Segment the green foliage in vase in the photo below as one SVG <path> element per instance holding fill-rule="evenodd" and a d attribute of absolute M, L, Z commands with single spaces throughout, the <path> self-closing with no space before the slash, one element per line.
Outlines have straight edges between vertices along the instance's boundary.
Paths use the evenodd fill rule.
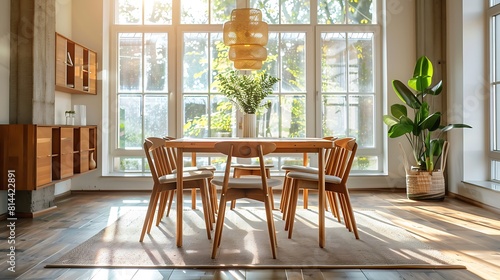
<path fill-rule="evenodd" d="M 255 114 L 259 108 L 267 106 L 267 103 L 263 103 L 264 98 L 273 93 L 273 85 L 278 82 L 279 78 L 274 77 L 264 72 L 256 73 L 249 75 L 242 75 L 236 70 L 232 70 L 216 76 L 219 91 L 238 106 L 241 111 L 248 114 Z"/>

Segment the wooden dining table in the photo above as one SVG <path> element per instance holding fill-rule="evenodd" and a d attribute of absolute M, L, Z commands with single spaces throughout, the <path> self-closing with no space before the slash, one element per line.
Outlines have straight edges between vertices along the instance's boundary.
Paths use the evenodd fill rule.
<path fill-rule="evenodd" d="M 179 138 L 177 139 L 168 140 L 168 146 L 173 147 L 177 149 L 177 159 L 176 157 L 177 174 L 182 174 L 184 163 L 184 153 L 216 153 L 215 144 L 222 141 L 265 142 L 272 142 L 276 144 L 276 149 L 273 153 L 318 153 L 318 170 L 324 170 L 324 149 L 332 147 L 334 142 L 320 138 Z M 319 214 L 319 245 L 322 249 L 325 244 L 325 183 L 324 172 L 319 172 L 318 210 Z M 176 245 L 182 248 L 183 240 L 183 192 L 183 183 L 182 176 L 177 176 L 177 197 L 176 210 L 177 214 L 176 233 Z"/>

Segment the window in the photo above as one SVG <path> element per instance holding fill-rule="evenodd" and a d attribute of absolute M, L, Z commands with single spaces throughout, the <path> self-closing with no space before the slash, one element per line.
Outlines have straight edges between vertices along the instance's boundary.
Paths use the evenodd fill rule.
<path fill-rule="evenodd" d="M 491 1 L 490 7 L 488 11 L 490 22 L 490 70 L 490 83 L 491 101 L 492 99 L 491 108 L 492 121 L 491 124 L 491 133 L 492 145 L 490 154 L 491 164 L 491 179 L 500 183 L 500 94 L 500 18 L 500 8 L 497 1 Z"/>
<path fill-rule="evenodd" d="M 142 149 L 143 138 L 150 136 L 205 137 L 238 137 L 241 114 L 233 104 L 217 91 L 215 75 L 233 67 L 227 56 L 228 47 L 222 43 L 222 24 L 230 19 L 230 12 L 242 1 L 230 0 L 155 1 L 115 0 L 115 21 L 111 28 L 112 46 L 116 46 L 115 68 L 110 71 L 116 74 L 116 84 L 111 83 L 111 103 L 116 108 L 114 137 L 111 146 L 113 172 L 145 172 L 147 168 Z M 382 173 L 382 122 L 380 117 L 382 98 L 380 80 L 380 27 L 376 21 L 377 2 L 370 0 L 320 0 L 316 1 L 268 0 L 249 0 L 249 6 L 262 10 L 263 18 L 269 25 L 268 57 L 261 70 L 281 79 L 274 89 L 274 93 L 265 100 L 268 104 L 267 109 L 258 112 L 258 137 L 320 137 L 330 135 L 356 137 L 360 145 L 353 169 Z M 275 166 L 302 160 L 284 155 L 273 159 Z M 201 162 L 214 164 L 217 159 L 206 156 Z"/>

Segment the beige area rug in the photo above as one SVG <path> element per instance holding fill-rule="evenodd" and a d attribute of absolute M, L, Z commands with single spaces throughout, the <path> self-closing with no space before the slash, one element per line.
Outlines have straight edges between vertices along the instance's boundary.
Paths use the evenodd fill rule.
<path fill-rule="evenodd" d="M 317 213 L 314 209 L 306 210 L 298 210 L 292 239 L 288 239 L 279 210 L 274 212 L 278 243 L 278 259 L 272 258 L 265 219 L 265 213 L 262 208 L 246 207 L 244 202 L 240 202 L 234 211 L 228 210 L 220 248 L 216 260 L 211 259 L 212 241 L 207 239 L 201 210 L 184 209 L 184 225 L 183 248 L 178 248 L 175 244 L 175 211 L 171 212 L 170 217 L 164 217 L 159 227 L 154 226 L 150 235 L 146 235 L 143 243 L 138 242 L 145 213 L 144 209 L 130 211 L 123 215 L 115 222 L 46 267 L 52 268 L 71 267 L 104 267 L 111 268 L 124 267 L 143 268 L 147 267 L 162 268 L 270 268 L 274 267 L 289 268 L 422 268 L 430 269 L 443 268 L 466 268 L 462 266 L 453 265 L 454 261 L 415 238 L 408 231 L 396 226 L 376 211 L 359 209 L 355 213 L 361 240 L 356 240 L 353 234 L 327 212 L 326 231 L 326 245 L 324 249 L 318 246 Z"/>

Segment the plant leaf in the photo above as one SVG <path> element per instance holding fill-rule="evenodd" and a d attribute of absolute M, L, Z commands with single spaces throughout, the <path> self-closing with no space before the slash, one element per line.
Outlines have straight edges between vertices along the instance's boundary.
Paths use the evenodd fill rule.
<path fill-rule="evenodd" d="M 421 103 L 409 88 L 400 81 L 398 80 L 393 80 L 392 84 L 395 92 L 398 97 L 406 104 L 411 108 L 416 109 L 420 108 L 421 104 Z"/>
<path fill-rule="evenodd" d="M 390 115 L 384 115 L 383 118 L 383 122 L 387 125 L 388 125 L 389 128 L 399 123 L 399 120 L 394 117 Z"/>
<path fill-rule="evenodd" d="M 400 119 L 402 115 L 403 116 L 407 116 L 407 110 L 406 106 L 405 106 L 401 104 L 393 104 L 391 107 L 391 113 L 396 119 Z"/>
<path fill-rule="evenodd" d="M 417 61 L 414 71 L 413 78 L 408 81 L 408 85 L 413 89 L 419 92 L 423 92 L 430 86 L 432 82 L 433 72 L 433 67 L 431 61 L 425 56 L 421 56 Z"/>
<path fill-rule="evenodd" d="M 450 130 L 454 128 L 472 128 L 472 127 L 466 124 L 449 124 L 447 125 L 441 129 L 441 132 L 445 132 Z"/>
<path fill-rule="evenodd" d="M 400 123 L 394 124 L 396 125 L 391 126 L 388 132 L 388 136 L 391 138 L 396 138 L 401 136 L 412 131 L 413 126 L 408 124 Z"/>

